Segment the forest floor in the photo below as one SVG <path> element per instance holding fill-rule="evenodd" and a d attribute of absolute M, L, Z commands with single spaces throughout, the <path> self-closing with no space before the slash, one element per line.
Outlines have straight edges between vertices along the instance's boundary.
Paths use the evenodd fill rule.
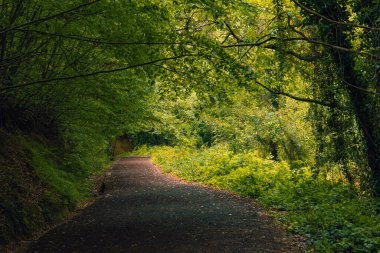
<path fill-rule="evenodd" d="M 288 233 L 265 214 L 264 210 L 258 206 L 250 199 L 242 198 L 226 192 L 196 184 L 188 183 L 168 174 L 164 174 L 150 162 L 149 158 L 139 157 L 130 157 L 119 160 L 110 171 L 105 183 L 105 190 L 103 196 L 93 204 L 69 221 L 49 231 L 39 239 L 31 244 L 27 252 L 136 252 L 145 253 L 174 252 L 178 253 L 187 252 L 256 252 L 260 253 L 271 252 L 301 252 Z"/>

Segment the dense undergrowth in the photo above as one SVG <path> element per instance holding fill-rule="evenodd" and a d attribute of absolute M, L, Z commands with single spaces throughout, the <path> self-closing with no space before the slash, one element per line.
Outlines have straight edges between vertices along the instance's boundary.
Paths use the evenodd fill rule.
<path fill-rule="evenodd" d="M 173 173 L 184 179 L 222 188 L 242 195 L 258 199 L 260 203 L 270 210 L 277 219 L 285 223 L 290 231 L 302 235 L 305 239 L 306 244 L 311 252 L 379 252 L 380 246 L 380 227 L 379 202 L 367 197 L 362 196 L 352 187 L 342 182 L 334 182 L 321 177 L 314 176 L 310 168 L 306 167 L 291 168 L 288 163 L 275 161 L 261 158 L 253 152 L 235 154 L 223 147 L 213 147 L 199 150 L 176 147 L 155 147 L 151 148 L 143 147 L 136 153 L 141 154 L 151 154 L 154 163 L 160 166 L 168 173 Z"/>
<path fill-rule="evenodd" d="M 37 231 L 44 228 L 47 224 L 56 222 L 64 219 L 83 202 L 93 195 L 93 183 L 89 180 L 89 176 L 100 172 L 102 167 L 83 167 L 71 157 L 64 153 L 63 149 L 40 135 L 13 133 L 1 130 L 0 137 L 2 145 L 0 149 L 0 183 L 1 187 L 0 196 L 0 251 L 6 247 L 10 249 L 12 243 L 30 236 Z"/>

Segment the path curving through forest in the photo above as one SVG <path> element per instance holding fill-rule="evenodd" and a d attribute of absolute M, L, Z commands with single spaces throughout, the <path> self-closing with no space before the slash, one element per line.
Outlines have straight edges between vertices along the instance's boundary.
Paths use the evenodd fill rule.
<path fill-rule="evenodd" d="M 146 253 L 219 252 L 237 253 L 250 252 L 265 253 L 274 252 L 300 252 L 288 238 L 286 232 L 274 225 L 273 221 L 261 212 L 260 208 L 254 205 L 251 200 L 238 197 L 225 192 L 194 184 L 187 183 L 173 176 L 161 173 L 159 168 L 155 167 L 148 158 L 140 157 L 130 157 L 119 160 L 111 170 L 111 175 L 107 180 L 104 195 L 92 205 L 83 210 L 78 216 L 50 231 L 30 246 L 27 252 L 81 252 L 107 252 Z"/>

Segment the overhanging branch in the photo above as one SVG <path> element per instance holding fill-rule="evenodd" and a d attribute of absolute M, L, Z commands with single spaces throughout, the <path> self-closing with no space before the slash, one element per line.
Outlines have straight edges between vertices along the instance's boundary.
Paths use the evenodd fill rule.
<path fill-rule="evenodd" d="M 298 101 L 306 102 L 321 105 L 326 107 L 335 108 L 343 110 L 348 110 L 349 108 L 340 107 L 340 106 L 334 103 L 330 103 L 318 100 L 296 96 L 289 93 L 276 90 L 273 89 L 265 85 L 256 79 L 253 80 L 253 81 L 260 86 L 266 90 L 273 94 L 282 95 Z"/>
<path fill-rule="evenodd" d="M 380 60 L 380 55 L 376 55 L 365 51 L 352 49 L 334 45 L 324 42 L 309 38 L 305 35 L 292 27 L 293 31 L 297 33 L 303 37 L 278 38 L 276 37 L 271 37 L 263 41 L 254 43 L 245 43 L 231 44 L 222 46 L 223 48 L 244 47 L 258 47 L 263 45 L 270 41 L 275 40 L 279 40 L 284 42 L 293 41 L 304 41 L 312 44 L 316 44 L 324 46 L 333 48 L 337 50 L 356 54 L 361 55 L 372 58 L 373 59 Z M 270 45 L 271 48 L 274 45 Z"/>
<path fill-rule="evenodd" d="M 102 0 L 94 0 L 96 1 L 89 2 L 72 8 L 58 13 L 52 15 L 46 16 L 42 18 L 28 22 L 23 24 L 17 25 L 13 27 L 8 28 L 2 31 L 0 31 L 0 35 L 1 34 L 17 29 L 28 26 L 45 22 L 52 19 L 59 17 L 66 14 L 80 9 L 94 4 L 99 2 Z"/>
<path fill-rule="evenodd" d="M 23 32 L 31 33 L 35 33 L 46 36 L 54 37 L 58 37 L 68 39 L 75 40 L 92 43 L 95 44 L 112 45 L 116 46 L 121 45 L 119 46 L 126 45 L 178 45 L 185 44 L 187 43 L 177 42 L 122 42 L 104 41 L 93 38 L 75 35 L 69 35 L 54 33 L 50 33 L 42 31 L 37 30 L 21 29 L 15 29 L 15 30 Z"/>
<path fill-rule="evenodd" d="M 153 60 L 151 61 L 138 64 L 130 65 L 121 68 L 117 68 L 108 70 L 103 70 L 87 73 L 77 75 L 60 77 L 53 78 L 34 81 L 27 83 L 1 88 L 0 91 L 1 93 L 5 93 L 11 90 L 22 88 L 35 85 L 38 84 L 45 84 L 58 81 L 65 81 L 70 80 L 87 77 L 113 73 L 123 71 L 134 68 L 150 65 L 161 62 L 166 61 L 174 60 L 187 57 L 195 56 L 199 56 L 201 55 L 193 54 L 186 54 L 188 55 L 183 55 L 165 58 Z"/>
<path fill-rule="evenodd" d="M 357 24 L 346 22 L 337 21 L 323 15 L 302 4 L 295 0 L 292 0 L 294 3 L 302 9 L 314 15 L 318 16 L 323 19 L 331 23 L 339 25 L 349 26 L 354 27 L 371 30 L 378 31 L 380 31 L 380 28 L 375 27 L 371 27 Z"/>
<path fill-rule="evenodd" d="M 314 44 L 316 44 L 328 47 L 341 51 L 352 53 L 369 57 L 373 59 L 375 59 L 380 60 L 380 55 L 376 55 L 365 51 L 353 49 L 348 48 L 331 44 L 313 39 L 312 39 L 308 37 L 303 33 L 290 24 L 290 19 L 288 19 L 288 24 L 291 29 L 296 33 L 302 36 L 302 39 L 309 43 Z"/>

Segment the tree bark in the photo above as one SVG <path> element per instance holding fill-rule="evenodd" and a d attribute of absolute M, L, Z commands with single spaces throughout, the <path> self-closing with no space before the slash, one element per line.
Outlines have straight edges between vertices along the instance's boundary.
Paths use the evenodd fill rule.
<path fill-rule="evenodd" d="M 368 89 L 368 84 L 363 83 L 359 78 L 359 76 L 355 70 L 353 55 L 348 52 L 343 52 L 335 50 L 330 50 L 335 63 L 340 68 L 342 81 L 347 84 L 346 88 L 349 94 L 352 105 L 360 128 L 363 133 L 368 162 L 370 168 L 372 173 L 372 185 L 375 197 L 380 197 L 380 138 L 376 128 L 380 127 L 380 125 L 375 114 L 377 101 L 379 99 L 363 91 Z M 350 44 L 347 35 L 339 29 L 337 29 L 334 34 L 335 38 L 334 39 L 339 46 L 346 46 Z M 363 89 L 363 90 L 356 88 L 358 87 Z"/>

